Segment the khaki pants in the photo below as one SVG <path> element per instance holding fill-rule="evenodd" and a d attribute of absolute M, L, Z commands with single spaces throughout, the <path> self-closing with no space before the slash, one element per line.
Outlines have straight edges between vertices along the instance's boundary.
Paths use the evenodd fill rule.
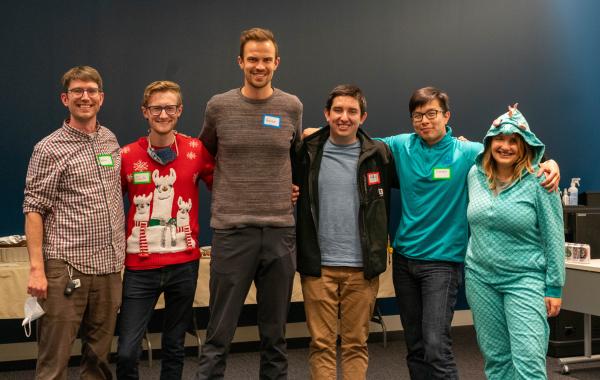
<path fill-rule="evenodd" d="M 309 353 L 309 364 L 312 379 L 336 379 L 336 348 L 338 315 L 340 320 L 341 352 L 341 362 L 343 379 L 365 379 L 368 365 L 368 357 L 367 340 L 369 333 L 369 322 L 371 318 L 379 285 L 379 277 L 367 281 L 361 268 L 323 266 L 321 277 L 302 276 L 302 286 L 307 323 L 311 338 Z"/>
<path fill-rule="evenodd" d="M 72 276 L 80 280 L 82 285 L 67 297 L 63 293 L 69 279 L 66 262 L 59 260 L 47 260 L 45 270 L 48 283 L 48 298 L 40 303 L 46 313 L 38 322 L 38 356 L 36 372 L 36 379 L 67 379 L 67 368 L 72 345 L 81 327 L 82 354 L 80 379 L 112 379 L 108 360 L 112 339 L 114 335 L 117 314 L 121 301 L 121 273 L 101 275 L 87 275 L 73 269 Z"/>

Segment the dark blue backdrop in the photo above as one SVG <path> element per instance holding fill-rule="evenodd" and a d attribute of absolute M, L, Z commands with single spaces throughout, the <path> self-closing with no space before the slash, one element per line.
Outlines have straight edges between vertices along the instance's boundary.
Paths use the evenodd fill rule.
<path fill-rule="evenodd" d="M 70 1 L 50 2 L 14 1 L 3 4 L 4 20 L 0 26 L 1 65 L 0 164 L 2 211 L 0 235 L 23 233 L 22 196 L 26 168 L 34 143 L 58 127 L 66 111 L 59 101 L 59 77 L 73 65 L 88 64 L 99 69 L 105 80 L 106 99 L 99 118 L 124 144 L 147 132 L 138 106 L 144 86 L 155 79 L 171 79 L 182 84 L 185 108 L 179 130 L 195 136 L 201 128 L 204 106 L 210 96 L 241 84 L 242 76 L 236 64 L 239 31 L 256 25 L 273 29 L 279 41 L 282 60 L 274 85 L 299 96 L 305 105 L 304 126 L 323 125 L 322 107 L 328 91 L 338 82 L 355 82 L 366 91 L 370 112 L 365 128 L 375 137 L 410 131 L 407 103 L 412 90 L 431 84 L 447 90 L 451 96 L 452 124 L 457 133 L 479 141 L 493 118 L 504 111 L 507 104 L 518 101 L 532 128 L 547 145 L 549 154 L 561 164 L 564 187 L 571 176 L 581 176 L 583 190 L 600 190 L 597 162 L 600 161 L 598 115 L 600 108 L 600 25 L 596 18 L 600 11 L 600 3 L 592 0 L 462 1 L 423 0 L 419 2 L 392 0 L 368 2 L 358 0 L 285 2 L 270 0 L 260 1 L 197 1 Z M 201 242 L 206 245 L 210 239 L 208 224 L 209 194 L 202 190 Z"/>

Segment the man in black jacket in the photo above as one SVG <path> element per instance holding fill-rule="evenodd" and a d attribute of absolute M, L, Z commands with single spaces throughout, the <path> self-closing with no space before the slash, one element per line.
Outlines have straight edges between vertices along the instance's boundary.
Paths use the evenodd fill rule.
<path fill-rule="evenodd" d="M 379 285 L 378 275 L 386 270 L 388 236 L 389 192 L 390 186 L 398 187 L 392 155 L 385 144 L 372 140 L 360 127 L 367 117 L 365 96 L 357 86 L 341 85 L 334 88 L 328 98 L 324 112 L 328 125 L 305 139 L 296 152 L 296 183 L 300 184 L 297 225 L 297 268 L 301 275 L 307 323 L 312 338 L 310 346 L 309 359 L 312 379 L 330 379 L 336 377 L 336 348 L 338 315 L 340 319 L 342 370 L 344 379 L 365 379 L 368 363 L 367 341 L 369 325 Z"/>

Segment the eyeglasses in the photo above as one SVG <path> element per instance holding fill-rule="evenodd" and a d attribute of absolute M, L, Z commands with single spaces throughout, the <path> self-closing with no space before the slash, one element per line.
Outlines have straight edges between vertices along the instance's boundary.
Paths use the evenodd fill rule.
<path fill-rule="evenodd" d="M 94 97 L 98 95 L 101 92 L 99 88 L 74 88 L 72 89 L 68 89 L 67 92 L 75 96 L 76 97 L 82 97 L 84 93 L 87 93 L 89 97 Z"/>
<path fill-rule="evenodd" d="M 168 105 L 164 106 L 145 106 L 145 108 L 149 111 L 152 116 L 158 116 L 162 113 L 163 109 L 166 113 L 166 114 L 172 116 L 176 114 L 179 106 L 177 105 Z"/>
<path fill-rule="evenodd" d="M 438 113 L 442 113 L 445 111 L 432 109 L 424 113 L 417 112 L 413 112 L 411 116 L 412 120 L 415 121 L 421 121 L 423 118 L 423 116 L 426 116 L 428 120 L 432 120 L 436 118 L 438 114 Z"/>

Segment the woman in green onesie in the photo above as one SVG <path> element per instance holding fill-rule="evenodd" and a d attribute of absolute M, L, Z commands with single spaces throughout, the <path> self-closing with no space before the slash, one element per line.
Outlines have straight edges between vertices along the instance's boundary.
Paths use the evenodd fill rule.
<path fill-rule="evenodd" d="M 485 360 L 485 371 L 488 379 L 546 379 L 546 356 L 549 334 L 547 317 L 557 315 L 560 309 L 562 288 L 565 276 L 564 263 L 564 239 L 562 211 L 559 195 L 556 191 L 549 193 L 538 183 L 544 178 L 537 178 L 535 172 L 545 149 L 543 144 L 530 130 L 527 121 L 514 105 L 507 113 L 495 120 L 484 139 L 484 150 L 478 157 L 468 176 L 469 197 L 468 216 L 471 232 L 465 263 L 466 295 L 472 311 L 478 342 Z"/>

